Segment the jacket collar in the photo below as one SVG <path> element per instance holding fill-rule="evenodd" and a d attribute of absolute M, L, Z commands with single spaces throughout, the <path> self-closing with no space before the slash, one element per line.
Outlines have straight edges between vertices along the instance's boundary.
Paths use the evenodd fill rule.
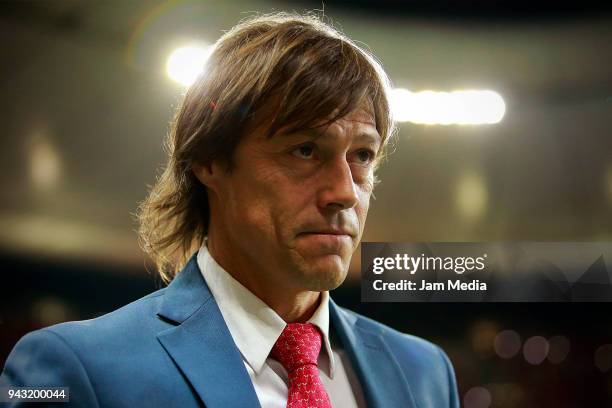
<path fill-rule="evenodd" d="M 197 253 L 197 263 L 200 271 L 221 312 L 235 343 L 244 359 L 256 375 L 260 374 L 276 341 L 283 331 L 287 324 L 277 313 L 218 264 L 209 252 L 205 242 Z M 319 328 L 322 335 L 323 345 L 320 356 L 320 368 L 324 370 L 328 376 L 333 378 L 335 363 L 329 339 L 329 292 L 325 291 L 321 293 L 319 305 L 308 321 Z"/>
<path fill-rule="evenodd" d="M 195 254 L 183 269 L 165 290 L 164 298 L 158 312 L 159 316 L 177 325 L 158 334 L 158 340 L 193 387 L 207 408 L 214 408 L 235 406 L 260 407 L 257 396 L 240 354 L 223 319 L 220 311 L 197 266 Z"/>
<path fill-rule="evenodd" d="M 398 362 L 391 352 L 383 337 L 383 331 L 387 329 L 382 326 L 378 329 L 373 329 L 363 326 L 356 315 L 348 312 L 340 307 L 330 298 L 330 320 L 347 354 L 360 381 L 368 407 L 417 407 L 408 382 L 400 367 Z"/>
<path fill-rule="evenodd" d="M 178 324 L 181 324 L 191 316 L 207 302 L 212 299 L 212 294 L 201 275 L 197 265 L 197 253 L 194 253 L 183 269 L 181 270 L 164 291 L 163 300 L 157 313 L 160 317 Z"/>
<path fill-rule="evenodd" d="M 240 354 L 218 307 L 197 265 L 196 253 L 165 290 L 164 297 L 157 315 L 175 325 L 157 335 L 158 340 L 193 387 L 206 406 L 210 408 L 233 406 L 260 407 L 257 396 Z M 363 326 L 358 318 L 339 307 L 330 297 L 329 302 L 330 321 L 349 357 L 362 386 L 368 407 L 416 407 L 406 378 L 383 338 L 382 333 Z"/>

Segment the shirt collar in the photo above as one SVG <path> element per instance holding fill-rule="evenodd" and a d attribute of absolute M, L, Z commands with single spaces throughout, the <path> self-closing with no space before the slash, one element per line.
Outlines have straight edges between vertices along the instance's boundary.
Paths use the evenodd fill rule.
<path fill-rule="evenodd" d="M 235 279 L 215 261 L 209 252 L 205 240 L 197 255 L 198 266 L 218 305 L 225 322 L 237 346 L 245 360 L 256 374 L 260 373 L 273 346 L 287 324 L 276 312 Z M 323 291 L 321 297 L 319 305 L 308 322 L 317 326 L 322 333 L 324 347 L 328 357 L 329 367 L 322 367 L 328 370 L 328 375 L 332 378 L 336 368 L 329 338 L 329 291 Z"/>

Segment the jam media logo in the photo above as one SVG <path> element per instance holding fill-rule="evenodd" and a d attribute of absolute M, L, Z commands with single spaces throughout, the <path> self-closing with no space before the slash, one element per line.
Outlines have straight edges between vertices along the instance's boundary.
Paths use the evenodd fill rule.
<path fill-rule="evenodd" d="M 518 243 L 362 243 L 362 301 L 495 301 L 514 302 L 533 301 L 559 302 L 612 301 L 612 280 L 606 264 L 612 261 L 612 244 L 603 242 L 587 243 L 533 242 Z"/>

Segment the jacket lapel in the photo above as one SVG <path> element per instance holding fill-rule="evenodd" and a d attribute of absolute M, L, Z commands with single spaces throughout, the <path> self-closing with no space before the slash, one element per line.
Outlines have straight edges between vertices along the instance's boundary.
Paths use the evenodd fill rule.
<path fill-rule="evenodd" d="M 161 332 L 157 335 L 158 340 L 193 387 L 200 398 L 208 408 L 225 408 L 229 406 L 260 407 L 258 399 L 239 352 L 223 319 L 217 304 L 203 278 L 197 265 L 196 253 L 166 289 L 158 315 L 175 326 Z M 368 407 L 416 407 L 408 382 L 381 335 L 359 325 L 356 318 L 344 311 L 330 298 L 330 321 L 350 358 L 362 386 Z"/>
<path fill-rule="evenodd" d="M 165 290 L 164 299 L 158 313 L 160 317 L 177 325 L 158 334 L 158 340 L 193 387 L 201 399 L 208 408 L 225 408 L 231 406 L 260 407 L 258 399 L 240 354 L 223 319 L 217 304 L 203 278 L 197 265 L 195 254 L 183 269 Z"/>
<path fill-rule="evenodd" d="M 355 317 L 345 312 L 330 298 L 330 320 L 344 348 L 348 354 L 362 386 L 368 407 L 417 407 L 407 381 L 398 363 L 391 353 L 380 333 L 360 327 Z"/>

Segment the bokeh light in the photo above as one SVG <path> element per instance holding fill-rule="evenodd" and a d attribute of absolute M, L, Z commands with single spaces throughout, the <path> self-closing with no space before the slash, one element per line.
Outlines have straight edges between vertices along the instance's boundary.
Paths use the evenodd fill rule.
<path fill-rule="evenodd" d="M 526 340 L 523 346 L 523 355 L 525 359 L 529 364 L 536 365 L 541 364 L 546 358 L 548 354 L 549 350 L 549 343 L 544 337 L 540 336 L 533 336 Z"/>
<path fill-rule="evenodd" d="M 213 50 L 212 46 L 204 45 L 192 45 L 179 48 L 172 52 L 168 58 L 166 66 L 166 70 L 169 77 L 173 80 L 187 87 L 194 83 L 204 67 L 207 60 Z"/>
<path fill-rule="evenodd" d="M 43 297 L 34 302 L 31 307 L 31 312 L 33 319 L 43 326 L 47 326 L 63 322 L 69 319 L 72 315 L 68 307 L 61 299 L 54 297 Z"/>
<path fill-rule="evenodd" d="M 465 393 L 464 398 L 464 408 L 487 408 L 491 406 L 492 400 L 491 393 L 487 389 L 483 387 L 478 386 L 470 389 Z"/>
<path fill-rule="evenodd" d="M 490 90 L 459 90 L 451 92 L 440 92 L 428 90 L 417 92 L 412 92 L 403 88 L 396 88 L 391 91 L 390 102 L 395 119 L 401 122 L 411 122 L 416 124 L 439 125 L 478 125 L 499 123 L 505 115 L 506 107 L 504 100 L 498 93 Z"/>
<path fill-rule="evenodd" d="M 487 388 L 490 392 L 492 401 L 495 401 L 494 407 L 521 407 L 525 406 L 525 393 L 519 384 L 510 382 L 503 382 L 501 383 L 491 383 L 487 384 Z"/>
<path fill-rule="evenodd" d="M 483 320 L 475 323 L 471 330 L 471 341 L 474 351 L 482 355 L 484 355 L 492 353 L 493 342 L 496 335 L 499 330 L 498 326 L 495 322 Z"/>
<path fill-rule="evenodd" d="M 29 162 L 30 178 L 34 186 L 39 189 L 44 190 L 51 188 L 57 184 L 61 175 L 61 161 L 58 152 L 48 138 L 41 134 L 38 134 L 33 137 L 29 146 Z"/>
<path fill-rule="evenodd" d="M 495 338 L 494 344 L 494 348 L 497 355 L 502 358 L 507 359 L 511 358 L 517 355 L 520 350 L 521 346 L 521 339 L 519 335 L 516 331 L 510 330 L 505 330 L 497 334 Z"/>
<path fill-rule="evenodd" d="M 559 364 L 564 361 L 569 353 L 570 349 L 570 341 L 564 336 L 558 335 L 552 337 L 548 340 L 549 344 L 549 352 L 547 357 L 549 362 L 555 364 Z"/>
<path fill-rule="evenodd" d="M 474 221 L 480 218 L 486 213 L 488 205 L 488 191 L 484 179 L 481 174 L 473 170 L 466 170 L 460 175 L 456 185 L 455 194 L 455 201 L 457 210 L 462 217 L 468 221 Z"/>
<path fill-rule="evenodd" d="M 594 357 L 594 362 L 596 366 L 602 373 L 606 373 L 612 369 L 612 344 L 606 344 L 599 347 L 596 351 Z"/>

